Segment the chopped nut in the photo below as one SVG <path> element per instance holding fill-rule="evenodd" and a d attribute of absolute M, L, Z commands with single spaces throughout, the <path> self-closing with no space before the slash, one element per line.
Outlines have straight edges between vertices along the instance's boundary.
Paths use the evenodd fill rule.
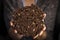
<path fill-rule="evenodd" d="M 35 28 L 32 30 L 35 31 Z"/>
<path fill-rule="evenodd" d="M 41 22 L 41 27 L 43 25 Z"/>
<path fill-rule="evenodd" d="M 10 20 L 10 25 L 13 26 L 14 26 L 13 22 L 11 21 Z"/>
<path fill-rule="evenodd" d="M 17 30 L 14 30 L 15 33 L 17 33 Z"/>
<path fill-rule="evenodd" d="M 41 20 L 44 22 L 44 19 Z"/>
<path fill-rule="evenodd" d="M 31 10 L 34 12 L 36 10 Z"/>
<path fill-rule="evenodd" d="M 27 27 L 30 28 L 30 26 Z"/>
<path fill-rule="evenodd" d="M 20 16 L 20 13 L 18 13 L 18 16 Z"/>
<path fill-rule="evenodd" d="M 33 25 L 35 25 L 35 22 L 32 22 Z"/>
<path fill-rule="evenodd" d="M 44 20 L 46 16 L 46 15 L 44 12 L 43 17 Z"/>

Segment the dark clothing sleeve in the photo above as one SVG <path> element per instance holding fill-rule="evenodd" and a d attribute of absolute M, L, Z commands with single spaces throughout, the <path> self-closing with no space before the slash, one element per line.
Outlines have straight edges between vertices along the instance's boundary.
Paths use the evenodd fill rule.
<path fill-rule="evenodd" d="M 4 0 L 4 17 L 7 28 L 8 30 L 9 28 L 9 23 L 8 25 L 9 20 L 8 19 L 8 15 L 17 8 L 19 8 L 23 7 L 22 0 Z"/>
<path fill-rule="evenodd" d="M 57 13 L 58 1 L 60 0 L 42 0 L 40 1 L 38 0 L 37 4 L 41 9 L 42 7 L 42 9 L 47 15 L 45 21 L 47 29 L 46 32 L 47 30 L 47 39 L 45 40 L 53 40 L 53 32 L 55 25 L 56 14 L 59 14 Z M 42 3 L 42 1 L 43 1 L 43 2 Z"/>

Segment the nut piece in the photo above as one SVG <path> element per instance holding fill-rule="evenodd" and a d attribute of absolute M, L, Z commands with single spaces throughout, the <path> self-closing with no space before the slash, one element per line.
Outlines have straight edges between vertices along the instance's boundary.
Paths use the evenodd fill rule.
<path fill-rule="evenodd" d="M 13 26 L 14 28 L 14 25 L 12 21 L 10 21 L 10 26 Z"/>
<path fill-rule="evenodd" d="M 27 27 L 30 28 L 30 26 Z"/>
<path fill-rule="evenodd" d="M 18 16 L 20 16 L 20 13 L 18 13 Z"/>
<path fill-rule="evenodd" d="M 32 30 L 35 31 L 35 28 Z"/>
<path fill-rule="evenodd" d="M 35 25 L 35 22 L 32 22 L 33 25 Z"/>
<path fill-rule="evenodd" d="M 17 30 L 14 30 L 15 33 L 17 33 Z"/>
<path fill-rule="evenodd" d="M 44 12 L 43 17 L 44 20 L 46 16 L 46 15 Z"/>

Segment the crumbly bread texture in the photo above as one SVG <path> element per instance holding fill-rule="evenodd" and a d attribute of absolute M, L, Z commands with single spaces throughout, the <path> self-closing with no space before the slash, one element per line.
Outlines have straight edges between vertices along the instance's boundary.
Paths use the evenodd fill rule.
<path fill-rule="evenodd" d="M 46 15 L 43 14 L 45 14 L 40 8 L 35 5 L 30 5 L 32 6 L 28 6 L 21 8 L 17 8 L 16 11 L 11 12 L 13 13 L 10 13 L 8 17 L 9 17 L 9 22 L 10 20 L 9 25 L 10 23 L 9 35 L 15 40 L 19 40 L 24 36 L 29 37 L 30 35 L 33 39 L 34 38 L 34 40 L 41 40 L 42 38 L 41 37 L 43 36 L 37 36 L 35 39 L 34 37 L 38 34 L 43 30 L 45 24 L 44 20 Z"/>

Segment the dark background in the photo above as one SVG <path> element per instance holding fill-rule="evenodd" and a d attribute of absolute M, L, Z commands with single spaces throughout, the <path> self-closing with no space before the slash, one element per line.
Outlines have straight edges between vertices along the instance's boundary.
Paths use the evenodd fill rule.
<path fill-rule="evenodd" d="M 11 39 L 8 34 L 7 29 L 5 24 L 4 17 L 3 12 L 4 14 L 3 8 L 4 10 L 3 1 L 5 0 L 0 0 L 0 40 L 11 40 Z M 60 0 L 59 0 L 58 7 L 56 11 L 56 15 L 55 24 L 53 32 L 53 40 L 58 40 L 59 35 L 58 37 L 59 33 L 60 35 Z M 60 40 L 60 39 L 59 38 L 59 40 Z"/>
<path fill-rule="evenodd" d="M 2 0 L 0 0 L 0 40 L 11 40 L 8 34 L 6 26 L 4 21 L 3 10 L 4 7 L 3 4 L 4 1 Z"/>

